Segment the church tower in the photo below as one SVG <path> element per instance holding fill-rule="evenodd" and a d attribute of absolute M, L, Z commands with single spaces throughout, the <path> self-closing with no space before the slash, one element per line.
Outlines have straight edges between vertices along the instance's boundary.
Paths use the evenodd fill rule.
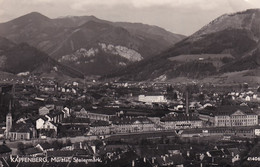
<path fill-rule="evenodd" d="M 6 115 L 6 138 L 8 138 L 9 137 L 9 133 L 12 127 L 12 116 L 10 112 Z"/>

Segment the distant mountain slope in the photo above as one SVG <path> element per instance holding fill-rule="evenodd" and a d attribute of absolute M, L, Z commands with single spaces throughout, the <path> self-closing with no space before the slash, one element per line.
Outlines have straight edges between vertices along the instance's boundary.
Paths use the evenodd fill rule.
<path fill-rule="evenodd" d="M 52 57 L 64 64 L 78 69 L 86 74 L 105 74 L 112 70 L 155 55 L 172 46 L 177 42 L 184 38 L 182 35 L 174 34 L 163 29 L 155 26 L 146 25 L 138 23 L 117 23 L 101 20 L 93 16 L 73 16 L 51 19 L 37 12 L 33 12 L 5 23 L 0 23 L 0 35 L 5 37 L 10 40 L 17 43 L 25 42 L 47 53 Z M 93 54 L 91 58 L 80 54 L 79 50 L 99 50 Z M 117 51 L 108 51 L 99 46 L 102 44 L 113 47 L 117 49 Z M 67 60 L 63 60 L 65 56 Z"/>
<path fill-rule="evenodd" d="M 82 78 L 84 77 L 81 73 L 63 65 L 62 65 L 53 59 L 51 58 L 46 54 L 33 47 L 29 46 L 27 43 L 15 44 L 11 42 L 5 38 L 0 37 L 0 70 L 3 71 L 15 74 L 22 73 L 20 72 L 40 73 L 38 74 L 47 73 L 53 71 L 59 72 L 61 74 L 67 75 L 69 76 Z"/>
<path fill-rule="evenodd" d="M 229 72 L 254 69 L 258 69 L 259 65 L 260 28 L 260 9 L 253 9 L 245 11 L 221 16 L 202 28 L 202 29 L 178 43 L 173 47 L 150 59 L 144 60 L 138 63 L 116 72 L 108 77 L 118 77 L 122 79 L 143 80 L 165 80 L 182 76 L 192 78 L 204 78 L 213 75 L 217 75 Z M 178 59 L 175 58 L 177 55 Z"/>

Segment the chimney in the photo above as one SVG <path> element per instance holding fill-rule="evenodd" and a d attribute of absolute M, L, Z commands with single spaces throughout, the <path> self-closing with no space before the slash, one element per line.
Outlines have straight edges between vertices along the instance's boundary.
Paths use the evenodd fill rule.
<path fill-rule="evenodd" d="M 186 90 L 186 113 L 188 116 L 189 112 L 189 108 L 188 95 L 188 90 Z"/>
<path fill-rule="evenodd" d="M 135 162 L 136 161 L 132 160 L 132 167 L 135 167 Z"/>

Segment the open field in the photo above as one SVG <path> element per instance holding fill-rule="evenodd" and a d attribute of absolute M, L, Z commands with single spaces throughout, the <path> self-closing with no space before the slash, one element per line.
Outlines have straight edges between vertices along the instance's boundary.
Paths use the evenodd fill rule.
<path fill-rule="evenodd" d="M 235 58 L 230 54 L 191 54 L 187 55 L 181 55 L 174 57 L 167 58 L 172 61 L 185 62 L 193 61 L 198 60 L 202 61 L 205 60 L 212 60 L 210 61 L 216 60 L 220 60 L 224 58 Z"/>

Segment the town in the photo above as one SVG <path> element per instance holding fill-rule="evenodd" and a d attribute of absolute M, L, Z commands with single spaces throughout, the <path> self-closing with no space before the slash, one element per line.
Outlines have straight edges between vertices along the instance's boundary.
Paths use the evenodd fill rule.
<path fill-rule="evenodd" d="M 258 142 L 260 134 L 259 118 L 260 114 L 260 89 L 258 85 L 240 84 L 216 85 L 211 83 L 201 84 L 195 82 L 189 83 L 124 82 L 115 81 L 111 82 L 100 82 L 95 80 L 71 81 L 60 83 L 50 77 L 38 77 L 29 75 L 14 79 L 7 78 L 1 80 L 1 89 L 0 104 L 1 114 L 0 118 L 1 124 L 0 135 L 2 142 L 0 147 L 1 161 L 2 166 L 30 166 L 34 165 L 41 166 L 108 166 L 114 167 L 119 166 L 144 167 L 149 166 L 153 167 L 160 166 L 221 166 L 225 165 L 234 166 L 260 166 L 258 154 L 260 146 Z"/>

